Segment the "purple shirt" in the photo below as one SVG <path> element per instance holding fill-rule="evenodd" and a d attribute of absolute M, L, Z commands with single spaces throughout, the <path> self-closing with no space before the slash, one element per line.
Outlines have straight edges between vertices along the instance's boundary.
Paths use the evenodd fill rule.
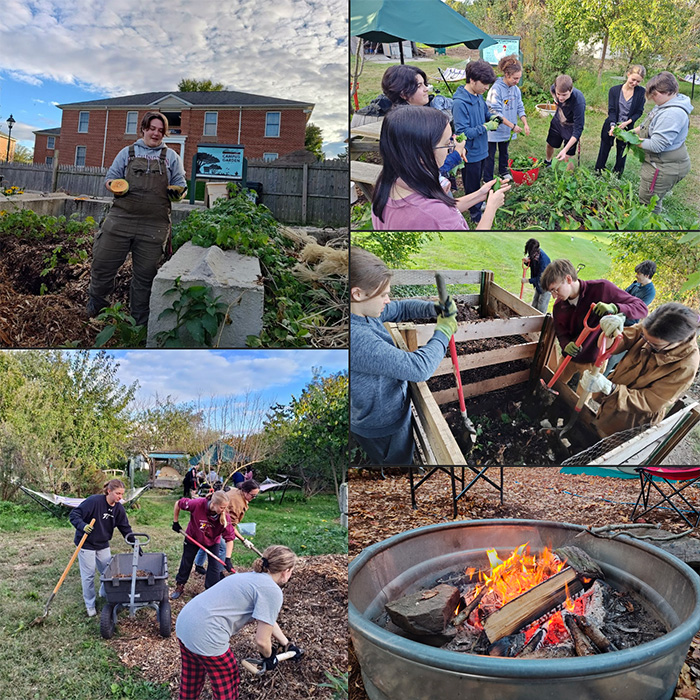
<path fill-rule="evenodd" d="M 428 199 L 417 193 L 412 193 L 402 199 L 394 200 L 388 197 L 383 213 L 383 223 L 372 211 L 372 222 L 375 230 L 398 231 L 406 230 L 410 231 L 451 230 L 469 230 L 465 219 L 456 207 L 452 207 L 437 199 Z"/>
<path fill-rule="evenodd" d="M 209 501 L 205 498 L 187 499 L 182 497 L 178 502 L 181 510 L 186 510 L 191 513 L 190 520 L 186 529 L 188 535 L 207 548 L 212 548 L 218 541 L 222 534 L 225 541 L 232 541 L 235 537 L 235 532 L 228 518 L 228 525 L 224 527 L 221 515 L 216 514 L 209 510 Z"/>

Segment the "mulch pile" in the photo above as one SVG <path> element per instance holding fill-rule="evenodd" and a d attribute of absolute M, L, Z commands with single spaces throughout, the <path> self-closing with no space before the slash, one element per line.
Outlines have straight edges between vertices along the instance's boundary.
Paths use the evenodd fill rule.
<path fill-rule="evenodd" d="M 88 298 L 91 258 L 91 241 L 82 245 L 88 252 L 88 260 L 70 265 L 60 261 L 46 276 L 41 273 L 57 245 L 63 245 L 61 256 L 69 257 L 75 253 L 65 241 L 47 239 L 23 238 L 8 235 L 0 237 L 0 347 L 30 347 L 43 348 L 74 344 L 80 347 L 91 347 L 103 324 L 87 318 L 85 311 Z M 131 257 L 118 272 L 113 299 L 127 304 L 131 276 Z M 42 295 L 42 283 L 46 287 Z"/>
<path fill-rule="evenodd" d="M 331 690 L 318 685 L 327 681 L 324 670 L 336 675 L 347 670 L 347 557 L 343 555 L 324 555 L 316 557 L 301 558 L 284 590 L 284 602 L 278 621 L 285 634 L 305 651 L 301 662 L 284 661 L 276 671 L 257 678 L 241 668 L 240 700 L 268 700 L 314 698 L 329 700 L 332 696 Z M 140 668 L 147 681 L 170 686 L 173 698 L 179 697 L 180 654 L 175 632 L 176 615 L 192 597 L 204 590 L 204 577 L 193 573 L 185 587 L 184 599 L 171 601 L 173 628 L 172 636 L 164 639 L 159 635 L 155 612 L 149 609 L 141 610 L 132 621 L 125 612 L 118 617 L 116 637 L 109 642 L 125 665 Z M 255 626 L 249 625 L 232 639 L 232 648 L 237 659 L 259 656 L 254 640 Z M 211 700 L 211 689 L 208 680 L 200 700 Z"/>
<path fill-rule="evenodd" d="M 592 527 L 627 523 L 639 491 L 639 480 L 582 475 L 561 474 L 558 467 L 505 467 L 504 472 L 504 504 L 500 505 L 498 493 L 481 479 L 458 503 L 458 519 L 514 518 L 546 520 L 575 523 Z M 408 477 L 399 468 L 385 469 L 386 479 L 381 479 L 378 470 L 351 469 L 349 478 L 350 504 L 349 555 L 351 560 L 368 546 L 402 532 L 426 525 L 452 520 L 451 485 L 448 475 L 438 471 L 416 493 L 418 509 L 412 511 Z M 676 698 L 700 699 L 700 634 L 693 639 L 674 694 Z M 350 644 L 350 660 L 349 700 L 367 700 L 356 658 Z M 651 524 L 659 523 L 664 530 L 680 533 L 688 527 L 674 514 L 656 509 L 645 520 Z M 498 473 L 495 468 L 487 473 L 494 481 Z M 700 534 L 696 531 L 688 536 L 700 539 Z"/>

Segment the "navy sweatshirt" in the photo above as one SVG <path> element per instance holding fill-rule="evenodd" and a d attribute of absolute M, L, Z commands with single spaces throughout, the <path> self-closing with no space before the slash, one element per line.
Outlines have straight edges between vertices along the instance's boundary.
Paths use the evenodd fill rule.
<path fill-rule="evenodd" d="M 83 545 L 83 549 L 92 550 L 99 550 L 107 548 L 112 537 L 116 526 L 124 537 L 132 531 L 124 507 L 119 501 L 110 507 L 104 494 L 97 494 L 87 498 L 78 506 L 71 511 L 69 517 L 71 523 L 76 529 L 74 544 L 78 545 L 84 533 L 84 528 L 95 517 L 94 528 Z"/>

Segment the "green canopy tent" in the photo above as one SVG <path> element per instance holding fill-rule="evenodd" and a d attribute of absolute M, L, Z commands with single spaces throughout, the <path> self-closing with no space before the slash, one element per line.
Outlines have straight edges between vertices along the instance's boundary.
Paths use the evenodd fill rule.
<path fill-rule="evenodd" d="M 471 49 L 484 48 L 497 42 L 441 0 L 350 0 L 350 19 L 351 35 L 370 41 L 380 43 L 398 42 L 400 49 L 400 61 L 404 63 L 402 40 L 416 41 L 437 48 L 450 46 L 462 43 Z"/>

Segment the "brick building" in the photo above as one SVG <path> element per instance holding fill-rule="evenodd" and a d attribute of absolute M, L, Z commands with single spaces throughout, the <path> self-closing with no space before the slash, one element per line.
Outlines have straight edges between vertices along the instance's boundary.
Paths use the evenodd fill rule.
<path fill-rule="evenodd" d="M 16 141 L 15 137 L 8 137 L 8 135 L 0 132 L 0 161 L 4 161 L 8 160 L 11 162 L 13 161 L 15 149 Z M 9 159 L 8 156 L 8 138 L 9 140 Z"/>
<path fill-rule="evenodd" d="M 169 121 L 170 133 L 163 142 L 181 155 L 189 178 L 193 159 L 199 143 L 222 144 L 244 144 L 246 158 L 263 158 L 271 160 L 304 147 L 306 126 L 314 104 L 231 91 L 208 92 L 153 92 L 58 106 L 63 110 L 61 128 L 35 131 L 34 163 L 45 163 L 58 152 L 59 164 L 109 167 L 120 150 L 140 138 L 140 120 L 147 111 L 161 111 Z"/>

